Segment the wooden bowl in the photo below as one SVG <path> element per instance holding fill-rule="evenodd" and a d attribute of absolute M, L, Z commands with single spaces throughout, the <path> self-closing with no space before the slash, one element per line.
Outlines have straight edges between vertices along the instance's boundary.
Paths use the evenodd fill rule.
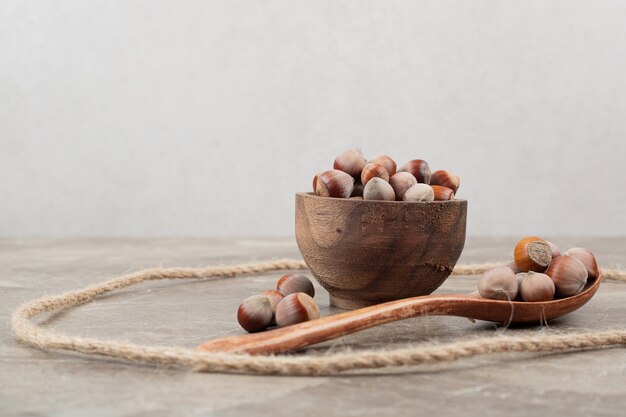
<path fill-rule="evenodd" d="M 429 294 L 439 287 L 451 273 L 464 247 L 466 226 L 467 200 L 423 203 L 417 202 L 373 201 L 320 197 L 312 193 L 296 193 L 296 240 L 304 260 L 319 283 L 329 292 L 331 305 L 342 309 L 354 309 L 398 299 Z"/>

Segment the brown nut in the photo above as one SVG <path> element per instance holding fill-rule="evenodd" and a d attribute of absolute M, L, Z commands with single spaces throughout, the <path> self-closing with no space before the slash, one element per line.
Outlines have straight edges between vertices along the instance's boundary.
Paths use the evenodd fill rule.
<path fill-rule="evenodd" d="M 390 177 L 389 174 L 382 164 L 375 162 L 369 162 L 363 169 L 361 175 L 361 182 L 365 187 L 369 181 L 373 178 L 382 178 L 383 180 L 388 182 Z"/>
<path fill-rule="evenodd" d="M 514 251 L 514 261 L 520 271 L 525 272 L 531 271 L 538 272 L 544 272 L 550 264 L 552 260 L 552 249 L 546 241 L 538 237 L 531 236 L 521 239 L 516 245 Z"/>
<path fill-rule="evenodd" d="M 460 177 L 448 171 L 444 170 L 439 170 L 432 173 L 430 181 L 430 185 L 438 185 L 446 187 L 453 190 L 454 193 L 456 193 L 460 185 Z"/>
<path fill-rule="evenodd" d="M 422 183 L 417 183 L 409 188 L 403 195 L 403 201 L 431 202 L 435 200 L 435 196 L 433 188 L 430 185 Z"/>
<path fill-rule="evenodd" d="M 395 194 L 393 189 L 391 185 L 387 182 L 380 178 L 376 177 L 371 179 L 365 186 L 364 190 L 363 195 L 364 200 L 374 200 L 395 201 Z"/>
<path fill-rule="evenodd" d="M 395 194 L 396 199 L 399 201 L 403 200 L 404 195 L 409 188 L 417 183 L 417 181 L 413 175 L 407 172 L 399 172 L 389 178 L 389 183 L 392 187 Z"/>
<path fill-rule="evenodd" d="M 575 295 L 581 292 L 586 284 L 588 276 L 587 270 L 582 262 L 574 257 L 570 256 L 560 256 L 552 261 L 546 273 L 554 282 L 556 290 L 556 294 L 562 296 L 566 297 Z"/>
<path fill-rule="evenodd" d="M 284 297 L 282 294 L 277 291 L 273 290 L 266 290 L 261 293 L 261 295 L 267 296 L 270 301 L 271 306 L 273 315 L 273 318 L 270 324 L 276 324 L 275 317 L 275 312 L 278 304 Z"/>
<path fill-rule="evenodd" d="M 566 256 L 571 256 L 581 261 L 587 270 L 589 277 L 596 278 L 600 275 L 600 271 L 595 256 L 588 250 L 580 247 L 576 247 L 567 250 L 564 254 Z"/>
<path fill-rule="evenodd" d="M 376 162 L 379 163 L 383 165 L 387 171 L 390 177 L 397 173 L 397 167 L 396 163 L 393 159 L 386 155 L 378 155 L 368 161 L 368 163 L 372 162 Z"/>
<path fill-rule="evenodd" d="M 354 178 L 342 171 L 338 170 L 328 170 L 316 176 L 317 180 L 314 180 L 315 187 L 315 192 L 318 196 L 327 197 L 346 198 L 350 197 L 354 187 Z"/>
<path fill-rule="evenodd" d="M 290 294 L 284 297 L 282 301 L 278 304 L 276 312 L 276 323 L 282 327 L 320 318 L 320 312 L 319 308 L 313 299 L 305 293 L 300 292 Z"/>
<path fill-rule="evenodd" d="M 315 295 L 315 291 L 314 287 L 312 283 L 306 275 L 295 273 L 289 273 L 284 275 L 278 280 L 277 285 L 277 292 L 285 296 L 294 293 L 298 292 L 302 292 L 312 297 Z"/>
<path fill-rule="evenodd" d="M 269 326 L 273 319 L 273 313 L 270 299 L 264 295 L 253 295 L 253 296 L 246 298 L 240 305 L 237 312 L 237 319 L 242 328 L 249 332 L 256 332 L 264 330 Z"/>
<path fill-rule="evenodd" d="M 478 290 L 481 296 L 485 298 L 500 300 L 507 300 L 512 301 L 516 298 L 518 291 L 518 280 L 517 280 L 514 272 L 509 268 L 505 266 L 499 266 L 485 271 L 479 280 L 478 286 Z"/>
<path fill-rule="evenodd" d="M 333 167 L 334 169 L 343 171 L 353 177 L 358 178 L 366 163 L 366 160 L 361 150 L 359 149 L 348 149 L 337 156 L 334 162 Z"/>
<path fill-rule="evenodd" d="M 526 273 L 521 273 L 517 275 L 519 281 L 521 278 L 519 290 L 522 300 L 529 302 L 551 301 L 554 297 L 555 291 L 555 285 L 553 280 L 546 274 L 530 271 Z"/>
<path fill-rule="evenodd" d="M 419 159 L 415 159 L 408 162 L 401 167 L 397 172 L 408 172 L 412 174 L 416 179 L 420 183 L 430 184 L 431 180 L 431 171 L 428 162 L 424 160 Z"/>
<path fill-rule="evenodd" d="M 433 188 L 434 196 L 434 200 L 437 201 L 445 201 L 454 200 L 455 196 L 454 191 L 446 187 L 435 185 L 431 185 L 432 190 Z"/>

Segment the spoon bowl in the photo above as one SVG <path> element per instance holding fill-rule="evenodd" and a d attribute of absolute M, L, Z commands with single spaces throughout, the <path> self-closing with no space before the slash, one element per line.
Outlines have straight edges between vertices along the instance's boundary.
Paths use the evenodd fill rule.
<path fill-rule="evenodd" d="M 376 326 L 413 317 L 443 315 L 465 317 L 472 319 L 515 324 L 542 323 L 568 314 L 578 309 L 588 302 L 596 293 L 602 280 L 602 275 L 587 282 L 583 291 L 577 295 L 545 302 L 526 302 L 494 300 L 483 298 L 476 294 L 451 294 L 422 296 L 389 302 L 260 333 L 240 335 L 212 340 L 197 347 L 198 351 L 225 352 L 239 352 L 253 354 L 270 354 L 298 350 L 308 346 Z"/>
<path fill-rule="evenodd" d="M 544 302 L 506 301 L 486 299 L 476 294 L 467 307 L 467 311 L 463 311 L 460 316 L 474 319 L 501 323 L 524 324 L 540 323 L 560 317 L 570 313 L 578 309 L 588 302 L 595 294 L 602 280 L 601 276 L 594 279 L 590 279 L 585 286 L 582 292 L 576 295 Z M 461 310 L 462 306 L 456 306 Z"/>

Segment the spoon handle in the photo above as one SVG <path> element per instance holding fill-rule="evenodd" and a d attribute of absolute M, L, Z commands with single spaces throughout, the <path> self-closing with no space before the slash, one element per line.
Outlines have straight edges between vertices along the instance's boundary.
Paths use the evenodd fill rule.
<path fill-rule="evenodd" d="M 199 351 L 222 352 L 239 352 L 253 354 L 270 354 L 297 350 L 318 343 L 336 338 L 362 330 L 391 322 L 424 315 L 450 315 L 466 317 L 472 317 L 472 312 L 480 301 L 476 296 L 468 295 L 430 295 L 389 302 L 355 310 L 269 331 L 215 339 L 204 343 L 197 347 Z"/>

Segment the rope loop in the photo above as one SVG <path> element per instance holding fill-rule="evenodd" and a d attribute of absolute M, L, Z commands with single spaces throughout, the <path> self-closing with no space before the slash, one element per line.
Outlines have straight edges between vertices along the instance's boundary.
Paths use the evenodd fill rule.
<path fill-rule="evenodd" d="M 34 318 L 43 313 L 69 309 L 93 300 L 101 295 L 148 281 L 171 279 L 213 279 L 263 273 L 271 271 L 306 269 L 304 261 L 284 259 L 264 262 L 227 266 L 217 266 L 201 268 L 156 268 L 139 271 L 63 294 L 35 299 L 24 304 L 15 311 L 12 317 L 12 329 L 17 339 L 25 344 L 44 350 L 63 350 L 155 365 L 185 368 L 205 372 L 270 374 L 291 375 L 330 375 L 356 370 L 427 365 L 469 358 L 481 355 L 508 352 L 548 352 L 577 350 L 626 345 L 626 330 L 614 330 L 553 335 L 515 336 L 498 336 L 427 346 L 405 347 L 390 349 L 341 352 L 318 355 L 298 355 L 254 356 L 246 354 L 199 352 L 184 347 L 146 346 L 123 342 L 69 336 L 44 328 L 33 322 Z M 484 263 L 480 264 L 456 265 L 453 275 L 478 275 L 500 263 Z M 626 282 L 626 271 L 621 269 L 602 269 L 604 279 Z"/>

